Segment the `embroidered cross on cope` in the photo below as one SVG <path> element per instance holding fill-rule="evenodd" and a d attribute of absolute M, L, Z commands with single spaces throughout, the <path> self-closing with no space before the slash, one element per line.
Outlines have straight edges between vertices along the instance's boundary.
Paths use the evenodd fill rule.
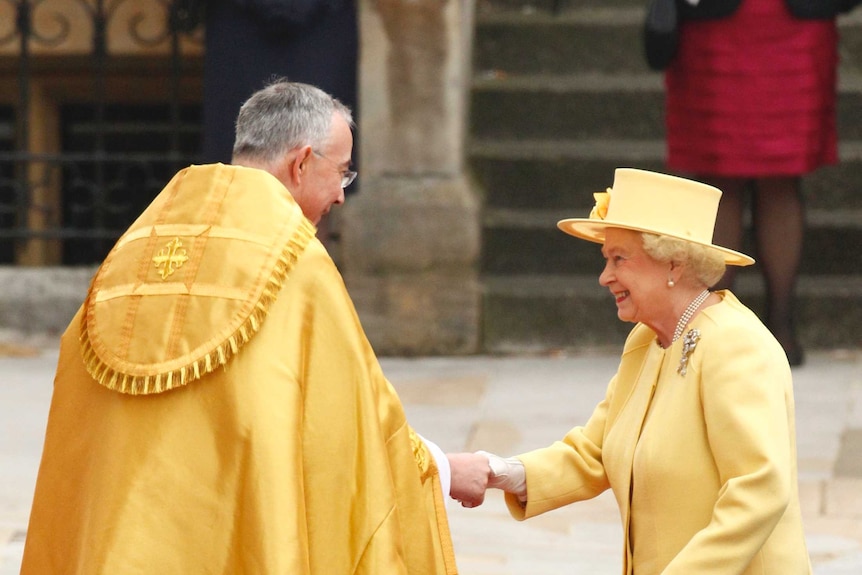
<path fill-rule="evenodd" d="M 185 249 L 182 249 L 182 242 L 176 237 L 161 250 L 158 253 L 152 260 L 159 271 L 162 280 L 165 280 L 184 264 L 189 258 Z"/>

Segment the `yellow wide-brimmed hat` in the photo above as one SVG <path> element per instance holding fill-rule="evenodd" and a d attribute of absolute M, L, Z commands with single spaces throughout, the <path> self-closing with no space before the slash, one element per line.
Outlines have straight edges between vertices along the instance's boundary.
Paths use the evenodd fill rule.
<path fill-rule="evenodd" d="M 754 263 L 754 259 L 739 252 L 713 244 L 712 239 L 721 191 L 715 187 L 691 180 L 664 174 L 629 168 L 617 168 L 615 172 L 613 187 L 604 192 L 594 194 L 596 202 L 588 218 L 572 218 L 559 221 L 557 226 L 568 234 L 597 243 L 604 243 L 606 229 L 610 227 L 627 229 L 667 236 L 710 247 L 722 253 L 727 265 L 747 266 Z"/>

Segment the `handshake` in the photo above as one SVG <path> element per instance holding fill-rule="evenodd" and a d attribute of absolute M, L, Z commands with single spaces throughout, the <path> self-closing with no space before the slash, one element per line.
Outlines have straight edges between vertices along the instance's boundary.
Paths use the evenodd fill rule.
<path fill-rule="evenodd" d="M 487 488 L 496 488 L 517 495 L 522 502 L 526 501 L 526 477 L 524 465 L 516 457 L 502 458 L 486 451 L 478 451 L 474 453 L 465 453 L 447 454 L 451 472 L 450 496 L 466 508 L 477 507 L 483 503 Z"/>

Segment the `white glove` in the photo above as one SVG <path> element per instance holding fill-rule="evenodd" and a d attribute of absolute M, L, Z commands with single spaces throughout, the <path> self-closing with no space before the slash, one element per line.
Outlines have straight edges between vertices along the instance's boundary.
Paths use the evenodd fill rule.
<path fill-rule="evenodd" d="M 476 452 L 483 455 L 488 458 L 491 469 L 491 475 L 488 483 L 488 487 L 497 488 L 507 492 L 515 494 L 522 501 L 526 501 L 526 473 L 523 463 L 518 459 L 514 457 L 506 458 L 505 459 L 491 453 L 483 451 Z"/>

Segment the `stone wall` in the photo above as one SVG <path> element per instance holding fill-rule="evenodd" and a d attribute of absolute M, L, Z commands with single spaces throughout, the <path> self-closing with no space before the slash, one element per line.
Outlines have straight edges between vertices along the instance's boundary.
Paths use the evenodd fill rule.
<path fill-rule="evenodd" d="M 407 355 L 475 353 L 479 348 L 481 289 L 478 274 L 480 243 L 479 202 L 465 170 L 464 157 L 467 94 L 469 85 L 473 3 L 465 0 L 365 0 L 360 3 L 361 40 L 360 87 L 360 192 L 348 200 L 342 218 L 343 272 L 368 336 L 378 353 Z"/>

